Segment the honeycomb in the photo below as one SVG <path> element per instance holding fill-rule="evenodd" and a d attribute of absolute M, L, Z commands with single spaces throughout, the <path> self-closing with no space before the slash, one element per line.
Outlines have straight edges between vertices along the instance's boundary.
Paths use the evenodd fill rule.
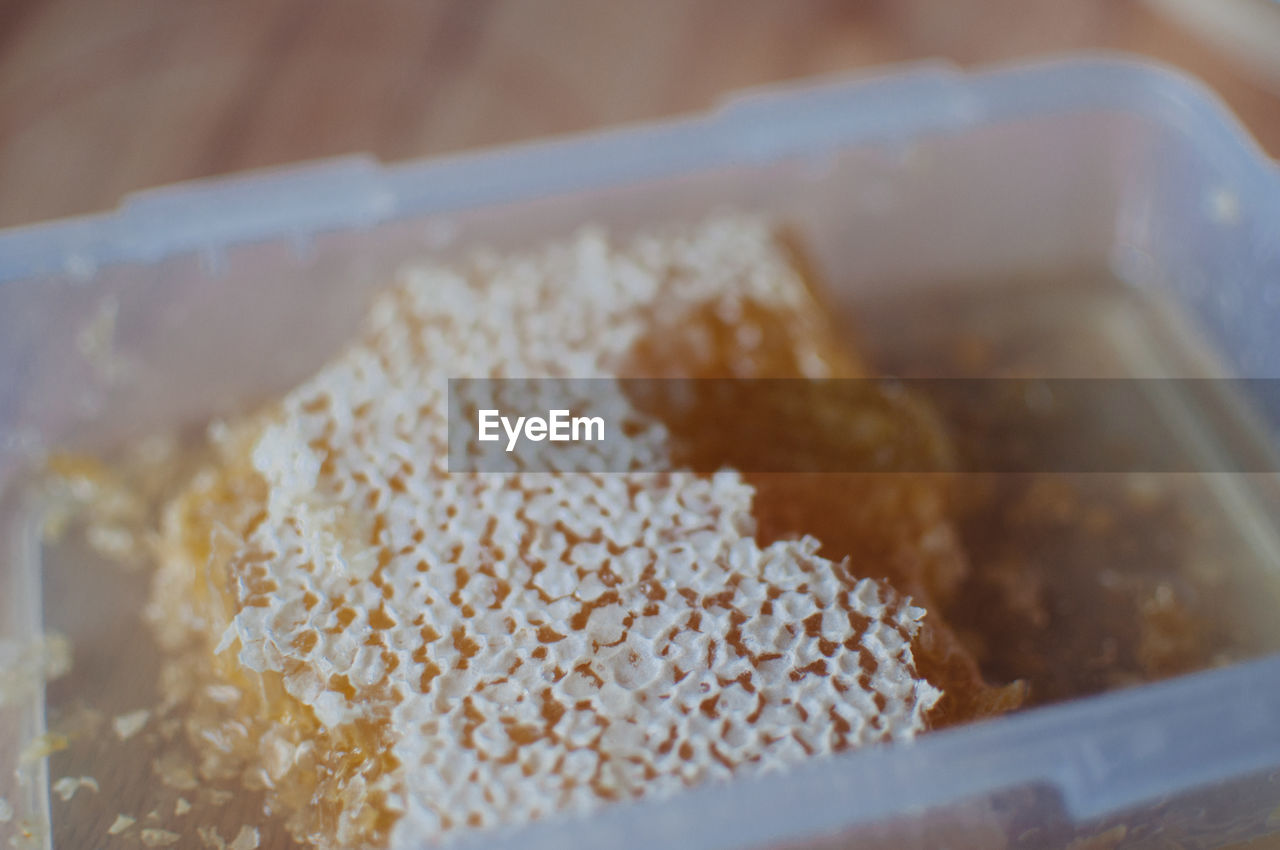
<path fill-rule="evenodd" d="M 446 380 L 458 377 L 841 377 L 865 369 L 836 344 L 795 258 L 766 221 L 726 213 L 692 227 L 643 234 L 620 246 L 596 229 L 518 256 L 478 255 L 457 266 L 413 266 L 376 299 L 356 340 L 316 375 L 264 410 L 212 427 L 213 456 L 163 510 L 149 617 L 165 646 L 204 658 L 188 674 L 213 677 L 235 703 L 235 728 L 190 724 L 207 751 L 206 771 L 221 758 L 247 757 L 273 808 L 286 813 L 294 836 L 322 847 L 415 847 L 477 828 L 515 825 L 553 813 L 584 813 L 610 801 L 666 795 L 696 783 L 770 771 L 869 743 L 909 739 L 935 722 L 1007 707 L 1018 694 L 988 691 L 956 640 L 895 586 L 925 596 L 942 593 L 965 564 L 947 524 L 944 485 L 931 476 L 875 476 L 834 490 L 804 477 L 689 472 L 448 474 Z M 635 443 L 659 462 L 679 449 L 659 415 L 636 409 L 629 424 Z M 814 512 L 844 518 L 833 549 L 803 527 Z"/>

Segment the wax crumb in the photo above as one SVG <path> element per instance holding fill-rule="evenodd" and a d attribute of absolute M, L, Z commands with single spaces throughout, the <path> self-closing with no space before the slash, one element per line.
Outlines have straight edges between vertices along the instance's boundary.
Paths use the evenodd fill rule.
<path fill-rule="evenodd" d="M 190 811 L 191 805 L 186 799 L 179 797 L 175 804 L 175 815 L 183 815 Z"/>
<path fill-rule="evenodd" d="M 64 635 L 54 632 L 48 632 L 44 637 L 42 647 L 43 673 L 46 681 L 51 681 L 65 675 L 71 669 L 71 645 L 69 639 Z"/>
<path fill-rule="evenodd" d="M 63 735 L 52 733 L 47 733 L 32 740 L 22 751 L 19 757 L 19 764 L 24 765 L 35 762 L 52 754 L 66 749 L 69 744 L 67 737 Z"/>
<path fill-rule="evenodd" d="M 108 834 L 113 835 L 119 835 L 132 826 L 137 821 L 133 818 L 123 814 L 118 814 L 115 820 L 108 829 Z"/>
<path fill-rule="evenodd" d="M 99 791 L 98 783 L 91 777 L 63 777 L 53 783 L 52 790 L 63 802 L 69 801 L 81 787 L 89 788 L 95 793 Z"/>
<path fill-rule="evenodd" d="M 227 850 L 255 850 L 259 847 L 260 839 L 259 832 L 256 827 L 242 826 L 236 837 L 229 846 Z"/>
<path fill-rule="evenodd" d="M 205 846 L 214 850 L 226 850 L 227 845 L 218 833 L 213 827 L 198 827 L 197 833 Z"/>
<path fill-rule="evenodd" d="M 107 384 L 115 382 L 128 373 L 130 361 L 119 353 L 116 341 L 116 330 L 120 302 L 114 297 L 104 297 L 100 302 L 98 308 L 76 335 L 75 342 L 78 351 L 94 369 L 100 379 Z"/>
<path fill-rule="evenodd" d="M 150 716 L 150 712 L 146 708 L 117 716 L 113 719 L 113 727 L 118 738 L 123 741 L 128 739 L 139 732 L 146 724 Z"/>
<path fill-rule="evenodd" d="M 168 787 L 183 791 L 195 789 L 198 785 L 193 766 L 177 754 L 168 753 L 155 760 L 153 764 L 153 770 L 160 778 L 162 783 Z"/>
<path fill-rule="evenodd" d="M 94 551 L 110 559 L 114 562 L 127 565 L 134 557 L 140 546 L 133 532 L 127 528 L 105 524 L 90 525 L 86 530 L 86 540 Z"/>
<path fill-rule="evenodd" d="M 180 839 L 181 835 L 166 830 L 158 829 L 144 829 L 141 833 L 141 839 L 143 843 L 149 847 L 159 847 L 171 845 L 175 843 Z"/>
<path fill-rule="evenodd" d="M 0 706 L 19 703 L 38 691 L 43 684 L 65 675 L 71 667 L 71 644 L 65 636 L 51 632 L 38 639 L 28 642 L 0 640 Z"/>
<path fill-rule="evenodd" d="M 207 794 L 209 805 L 218 806 L 224 805 L 234 797 L 233 793 L 225 790 L 211 789 Z"/>
<path fill-rule="evenodd" d="M 242 693 L 240 689 L 232 685 L 217 684 L 206 687 L 206 693 L 210 699 L 223 704 L 233 704 L 242 697 Z"/>

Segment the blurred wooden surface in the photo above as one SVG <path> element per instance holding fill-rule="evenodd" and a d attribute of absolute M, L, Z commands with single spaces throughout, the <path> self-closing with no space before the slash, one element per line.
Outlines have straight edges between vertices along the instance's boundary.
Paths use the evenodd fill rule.
<path fill-rule="evenodd" d="M 1134 0 L 626 0 L 458 0 L 0 0 L 0 226 L 110 208 L 129 192 L 152 185 L 363 150 L 391 161 L 705 108 L 726 91 L 772 81 L 932 56 L 948 57 L 967 67 L 1082 47 L 1135 51 L 1185 68 L 1219 91 L 1272 155 L 1280 155 L 1280 98 L 1254 82 L 1216 52 Z"/>

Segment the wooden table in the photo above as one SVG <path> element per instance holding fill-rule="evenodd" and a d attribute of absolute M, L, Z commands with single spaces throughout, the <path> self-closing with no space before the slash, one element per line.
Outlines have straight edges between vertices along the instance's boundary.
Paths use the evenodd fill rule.
<path fill-rule="evenodd" d="M 0 0 L 0 226 L 110 208 L 129 192 L 158 184 L 364 150 L 391 161 L 705 108 L 726 91 L 766 82 L 926 57 L 947 57 L 967 67 L 1084 47 L 1129 50 L 1184 67 L 1219 91 L 1272 155 L 1280 155 L 1280 98 L 1237 70 L 1222 56 L 1135 0 L 645 0 L 625 2 L 589 0 L 172 0 Z"/>

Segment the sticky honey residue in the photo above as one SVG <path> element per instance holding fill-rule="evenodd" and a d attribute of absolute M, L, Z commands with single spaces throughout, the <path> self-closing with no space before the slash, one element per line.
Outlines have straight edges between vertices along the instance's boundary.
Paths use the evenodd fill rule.
<path fill-rule="evenodd" d="M 13 820 L 13 827 L 9 840 L 9 846 L 15 850 L 37 850 L 42 847 L 46 836 L 46 832 L 42 824 L 33 817 L 27 816 Z"/>

